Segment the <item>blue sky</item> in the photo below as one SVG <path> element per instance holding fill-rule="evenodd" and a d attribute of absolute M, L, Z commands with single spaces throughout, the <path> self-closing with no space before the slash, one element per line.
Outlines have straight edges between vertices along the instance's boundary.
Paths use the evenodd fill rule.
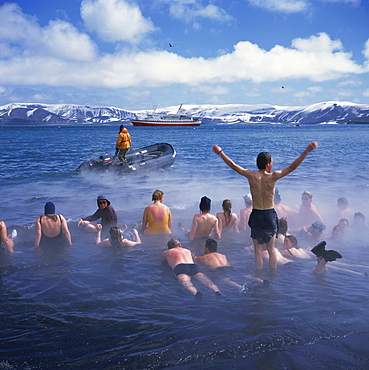
<path fill-rule="evenodd" d="M 348 101 L 356 103 L 369 103 L 369 0 L 48 0 L 4 2 L 0 0 L 0 105 L 14 102 L 31 103 L 62 103 L 113 106 L 130 110 L 186 104 L 246 104 L 307 105 L 324 101 Z"/>

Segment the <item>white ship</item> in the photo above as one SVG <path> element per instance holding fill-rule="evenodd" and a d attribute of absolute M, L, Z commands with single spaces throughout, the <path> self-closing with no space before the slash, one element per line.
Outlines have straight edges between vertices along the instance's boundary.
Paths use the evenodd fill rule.
<path fill-rule="evenodd" d="M 155 110 L 147 115 L 144 119 L 131 119 L 133 126 L 200 126 L 201 122 L 199 119 L 183 114 L 181 114 L 182 104 L 181 104 L 176 114 L 156 113 Z"/>

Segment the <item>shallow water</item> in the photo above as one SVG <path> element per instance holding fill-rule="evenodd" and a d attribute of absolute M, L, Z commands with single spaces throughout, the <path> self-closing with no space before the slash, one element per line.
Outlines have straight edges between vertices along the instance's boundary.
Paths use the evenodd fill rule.
<path fill-rule="evenodd" d="M 262 288 L 252 283 L 248 293 L 240 296 L 234 288 L 218 283 L 224 295 L 220 300 L 203 287 L 204 299 L 200 302 L 182 290 L 169 270 L 161 265 L 161 253 L 165 248 L 166 238 L 145 239 L 143 245 L 122 251 L 96 248 L 91 234 L 85 234 L 75 227 L 77 219 L 95 212 L 97 194 L 106 194 L 119 214 L 119 225 L 140 221 L 145 206 L 151 203 L 151 194 L 157 187 L 165 192 L 165 203 L 172 209 L 174 223 L 173 234 L 182 238 L 184 246 L 192 248 L 176 225 L 180 222 L 190 228 L 192 216 L 198 211 L 198 201 L 204 194 L 212 199 L 212 214 L 220 210 L 224 198 L 233 200 L 233 211 L 238 213 L 243 206 L 242 196 L 249 192 L 246 181 L 227 167 L 211 150 L 211 145 L 217 143 L 240 165 L 253 169 L 257 152 L 267 150 L 273 155 L 275 170 L 291 163 L 313 139 L 321 144 L 295 172 L 278 183 L 283 203 L 295 208 L 299 206 L 302 190 L 310 190 L 314 195 L 314 201 L 327 223 L 327 235 L 337 221 L 334 217 L 337 197 L 346 196 L 353 210 L 363 212 L 368 218 L 369 184 L 368 126 L 307 125 L 303 126 L 266 125 L 262 126 L 202 126 L 198 128 L 129 128 L 135 148 L 157 142 L 170 142 L 178 154 L 173 168 L 148 175 L 123 178 L 112 176 L 81 175 L 74 171 L 83 160 L 114 151 L 117 126 L 18 127 L 1 126 L 1 157 L 2 201 L 0 205 L 0 217 L 10 227 L 18 225 L 19 235 L 16 251 L 12 256 L 1 253 L 0 304 L 1 339 L 0 368 L 44 369 L 67 368 L 90 369 L 155 369 L 166 368 L 189 369 L 246 369 L 365 369 L 369 368 L 368 287 L 369 243 L 365 241 L 336 249 L 343 255 L 342 261 L 329 263 L 329 274 L 317 277 L 310 272 L 315 264 L 314 259 L 298 261 L 286 268 L 278 268 L 276 276 L 270 274 L 267 262 L 262 277 L 272 282 L 272 287 Z M 32 251 L 33 222 L 42 212 L 45 201 L 54 201 L 57 211 L 69 220 L 74 246 L 62 250 Z M 241 284 L 247 281 L 245 274 L 254 274 L 253 254 L 245 249 L 245 238 L 241 236 L 219 242 L 219 251 L 226 254 L 231 264 L 238 268 L 233 279 Z"/>

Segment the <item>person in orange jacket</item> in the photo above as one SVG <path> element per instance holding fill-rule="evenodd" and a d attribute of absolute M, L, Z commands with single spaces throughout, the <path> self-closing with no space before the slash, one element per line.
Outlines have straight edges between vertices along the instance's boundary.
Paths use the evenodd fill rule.
<path fill-rule="evenodd" d="M 121 125 L 119 130 L 119 134 L 116 143 L 116 156 L 118 153 L 118 158 L 120 162 L 125 162 L 126 160 L 126 154 L 131 145 L 131 138 L 129 133 L 127 129 L 122 125 Z"/>

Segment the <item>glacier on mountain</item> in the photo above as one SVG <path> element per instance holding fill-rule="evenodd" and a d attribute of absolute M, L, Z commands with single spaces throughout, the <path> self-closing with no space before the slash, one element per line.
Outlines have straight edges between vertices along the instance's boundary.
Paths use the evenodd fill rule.
<path fill-rule="evenodd" d="M 369 123 L 369 104 L 357 104 L 349 102 L 329 101 L 306 106 L 282 106 L 263 104 L 254 105 L 240 104 L 210 105 L 184 105 L 180 112 L 201 119 L 203 124 L 297 124 L 348 123 Z M 114 107 L 93 106 L 69 104 L 50 104 L 12 103 L 0 107 L 0 124 L 36 124 L 40 125 L 57 124 L 101 124 L 130 123 L 130 119 L 140 119 L 146 117 L 148 110 L 130 111 Z M 164 113 L 177 113 L 178 105 L 159 109 Z"/>

